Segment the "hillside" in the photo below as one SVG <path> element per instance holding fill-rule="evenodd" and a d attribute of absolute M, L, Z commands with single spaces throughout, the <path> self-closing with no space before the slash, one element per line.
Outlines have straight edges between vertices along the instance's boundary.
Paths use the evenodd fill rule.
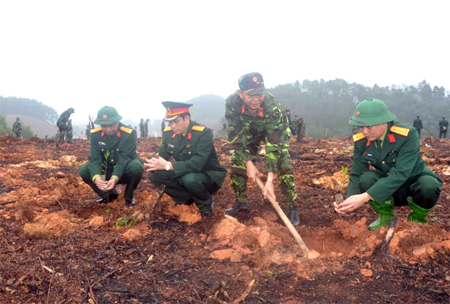
<path fill-rule="evenodd" d="M 44 138 L 47 134 L 48 137 L 54 137 L 57 131 L 57 129 L 56 125 L 53 125 L 43 120 L 28 116 L 23 115 L 11 114 L 5 116 L 7 122 L 10 127 L 12 127 L 12 125 L 16 119 L 16 117 L 20 117 L 21 120 L 23 125 L 29 125 L 34 133 L 40 138 Z"/>

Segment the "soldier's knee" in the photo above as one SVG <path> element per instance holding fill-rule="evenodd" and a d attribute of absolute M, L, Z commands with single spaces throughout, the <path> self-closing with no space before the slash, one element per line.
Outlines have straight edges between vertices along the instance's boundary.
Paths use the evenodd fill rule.
<path fill-rule="evenodd" d="M 142 162 L 141 163 L 140 159 L 135 159 L 131 161 L 130 161 L 128 165 L 128 169 L 131 174 L 137 174 L 141 175 L 143 174 L 143 170 L 144 168 Z"/>
<path fill-rule="evenodd" d="M 423 176 L 419 178 L 419 183 L 418 187 L 420 191 L 425 197 L 434 196 L 441 193 L 441 187 L 442 185 L 440 181 L 434 177 L 430 176 Z"/>
<path fill-rule="evenodd" d="M 200 183 L 199 179 L 197 178 L 197 174 L 193 173 L 187 173 L 181 177 L 181 182 L 186 188 L 190 188 L 188 187 L 192 186 L 196 185 Z"/>
<path fill-rule="evenodd" d="M 85 181 L 90 179 L 91 178 L 90 176 L 90 172 L 88 168 L 88 165 L 86 164 L 84 165 L 82 165 L 79 169 L 79 176 Z"/>
<path fill-rule="evenodd" d="M 370 187 L 376 183 L 376 181 L 381 177 L 375 172 L 377 171 L 365 171 L 360 177 L 360 188 L 362 192 L 366 192 Z"/>

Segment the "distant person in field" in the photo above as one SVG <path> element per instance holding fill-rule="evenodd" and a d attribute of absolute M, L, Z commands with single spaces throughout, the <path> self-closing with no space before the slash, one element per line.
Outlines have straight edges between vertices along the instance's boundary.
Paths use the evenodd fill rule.
<path fill-rule="evenodd" d="M 168 124 L 163 133 L 163 139 L 156 156 L 145 160 L 145 167 L 151 182 L 157 186 L 165 185 L 165 193 L 171 197 L 177 205 L 183 205 L 196 204 L 204 220 L 214 215 L 214 207 L 212 195 L 220 189 L 226 176 L 227 170 L 220 165 L 214 145 L 213 134 L 212 130 L 191 120 L 189 108 L 193 104 L 166 101 L 162 103 L 166 110 L 166 115 L 164 119 Z"/>
<path fill-rule="evenodd" d="M 20 138 L 22 133 L 22 124 L 20 118 L 21 117 L 17 117 L 15 122 L 13 123 L 13 127 L 12 129 L 17 138 Z"/>
<path fill-rule="evenodd" d="M 60 144 L 62 144 L 64 141 L 66 131 L 68 131 L 68 121 L 72 113 L 73 114 L 74 113 L 74 109 L 73 108 L 69 108 L 61 114 L 57 121 L 57 126 L 59 130 L 59 143 L 57 140 L 57 145 Z"/>
<path fill-rule="evenodd" d="M 249 212 L 249 203 L 247 197 L 247 182 L 249 178 L 254 181 L 260 172 L 255 165 L 258 153 L 261 148 L 261 143 L 265 142 L 266 152 L 266 169 L 268 176 L 265 183 L 264 196 L 272 196 L 275 200 L 274 184 L 278 178 L 282 190 L 285 195 L 288 209 L 288 217 L 293 225 L 300 225 L 300 220 L 298 209 L 298 195 L 295 188 L 295 182 L 293 168 L 290 157 L 289 150 L 291 132 L 286 114 L 282 106 L 265 88 L 262 74 L 254 72 L 241 76 L 238 81 L 239 89 L 227 98 L 225 106 L 225 115 L 227 122 L 228 143 L 234 151 L 232 158 L 231 179 L 231 184 L 236 196 L 236 201 L 232 208 L 225 210 L 232 216 L 242 212 Z"/>
<path fill-rule="evenodd" d="M 145 138 L 145 132 L 144 121 L 142 117 L 140 120 L 139 126 L 140 134 L 140 138 Z"/>
<path fill-rule="evenodd" d="M 144 124 L 144 130 L 145 138 L 148 138 L 148 129 L 149 119 L 146 119 L 145 123 Z"/>
<path fill-rule="evenodd" d="M 73 144 L 73 132 L 72 119 L 69 119 L 68 122 L 66 134 L 67 142 L 71 144 L 72 142 Z"/>
<path fill-rule="evenodd" d="M 101 198 L 95 202 L 101 204 L 110 202 L 116 199 L 119 195 L 115 188 L 117 184 L 126 184 L 124 197 L 126 206 L 134 206 L 136 203 L 134 192 L 140 181 L 143 173 L 143 165 L 136 152 L 137 140 L 137 132 L 133 129 L 126 126 L 120 123 L 121 117 L 115 108 L 109 106 L 105 106 L 98 111 L 97 117 L 94 123 L 101 126 L 91 130 L 90 150 L 88 163 L 80 167 L 79 173 L 84 182 L 88 184 Z"/>
<path fill-rule="evenodd" d="M 349 124 L 360 128 L 360 133 L 353 135 L 354 145 L 354 156 L 346 200 L 339 204 L 334 203 L 335 211 L 341 214 L 353 212 L 368 202 L 380 217 L 368 226 L 371 231 L 389 224 L 391 219 L 395 214 L 394 206 L 409 206 L 411 210 L 406 220 L 421 223 L 427 223 L 427 217 L 438 200 L 441 191 L 442 183 L 441 179 L 426 166 L 420 155 L 420 140 L 415 128 L 407 124 L 397 121 L 395 115 L 389 111 L 385 103 L 377 99 L 367 99 L 358 104 L 354 114 L 350 119 Z"/>
<path fill-rule="evenodd" d="M 445 118 L 446 117 L 442 117 L 442 118 L 439 122 L 439 137 L 440 139 L 443 138 L 445 139 L 447 135 L 447 131 L 449 123 Z"/>
<path fill-rule="evenodd" d="M 421 121 L 420 116 L 416 116 L 416 118 L 413 123 L 413 127 L 416 128 L 417 132 L 419 136 L 420 139 L 421 136 L 421 130 L 423 129 L 422 120 Z"/>

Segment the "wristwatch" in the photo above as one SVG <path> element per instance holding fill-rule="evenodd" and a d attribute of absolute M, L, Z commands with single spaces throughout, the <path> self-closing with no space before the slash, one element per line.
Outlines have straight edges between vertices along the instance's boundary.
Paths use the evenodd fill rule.
<path fill-rule="evenodd" d="M 165 168 L 166 171 L 169 171 L 171 169 L 170 164 L 170 162 L 167 162 Z"/>

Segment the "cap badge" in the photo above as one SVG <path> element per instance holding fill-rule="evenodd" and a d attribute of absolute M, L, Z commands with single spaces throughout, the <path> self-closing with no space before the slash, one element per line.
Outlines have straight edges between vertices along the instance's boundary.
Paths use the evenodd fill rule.
<path fill-rule="evenodd" d="M 256 82 L 254 83 L 258 82 L 258 77 L 257 76 L 253 76 L 252 80 L 254 81 L 252 82 Z"/>
<path fill-rule="evenodd" d="M 106 121 L 107 117 L 107 114 L 103 114 L 102 118 L 103 116 L 103 120 L 104 118 Z"/>
<path fill-rule="evenodd" d="M 170 114 L 171 112 L 172 114 L 172 110 L 169 108 L 167 108 L 166 112 Z"/>
<path fill-rule="evenodd" d="M 360 116 L 360 112 L 358 109 L 355 114 L 355 116 L 358 116 L 356 117 Z"/>

